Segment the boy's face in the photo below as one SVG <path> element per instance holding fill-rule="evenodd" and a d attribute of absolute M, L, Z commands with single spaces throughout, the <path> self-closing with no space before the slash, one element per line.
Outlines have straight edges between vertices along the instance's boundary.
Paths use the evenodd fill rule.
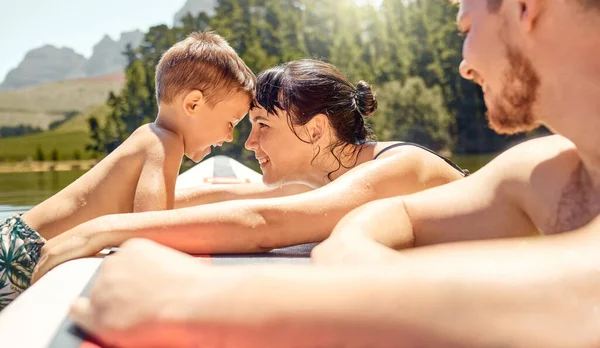
<path fill-rule="evenodd" d="M 245 116 L 248 112 L 250 103 L 250 99 L 244 92 L 237 92 L 226 97 L 223 101 L 219 102 L 211 107 L 204 99 L 199 101 L 194 111 L 194 115 L 184 131 L 184 143 L 186 156 L 195 162 L 199 162 L 211 152 L 211 146 L 220 146 L 225 142 L 231 142 L 233 139 L 233 129 Z"/>

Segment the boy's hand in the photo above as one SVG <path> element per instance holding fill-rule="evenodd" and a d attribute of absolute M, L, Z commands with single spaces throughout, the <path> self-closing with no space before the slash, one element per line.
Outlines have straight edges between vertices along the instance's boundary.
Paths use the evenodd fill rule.
<path fill-rule="evenodd" d="M 65 262 L 75 259 L 94 255 L 103 249 L 99 249 L 91 244 L 88 237 L 84 235 L 80 235 L 73 233 L 67 232 L 49 240 L 46 243 L 42 248 L 40 258 L 34 270 L 31 281 L 31 285 L 35 283 L 45 274 L 55 267 Z"/>

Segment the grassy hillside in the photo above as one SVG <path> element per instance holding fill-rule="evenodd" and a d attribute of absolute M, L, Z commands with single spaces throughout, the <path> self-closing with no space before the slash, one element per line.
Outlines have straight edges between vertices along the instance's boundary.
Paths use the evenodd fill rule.
<path fill-rule="evenodd" d="M 97 116 L 103 123 L 108 112 L 108 107 L 104 105 L 97 106 L 88 108 L 84 111 L 55 129 L 36 134 L 29 135 L 18 137 L 4 138 L 0 138 L 0 161 L 14 162 L 35 158 L 38 146 L 41 147 L 46 159 L 50 159 L 52 151 L 56 149 L 61 160 L 69 160 L 75 158 L 75 151 L 79 152 L 81 159 L 89 159 L 91 155 L 85 151 L 85 145 L 90 142 L 88 132 L 87 119 L 92 115 Z"/>
<path fill-rule="evenodd" d="M 84 112 L 91 107 L 104 104 L 110 91 L 119 91 L 124 82 L 123 73 L 101 77 L 71 80 L 52 83 L 11 91 L 0 92 L 0 126 L 15 126 L 21 124 L 35 126 L 46 130 L 50 123 L 64 119 L 66 114 L 70 112 Z"/>

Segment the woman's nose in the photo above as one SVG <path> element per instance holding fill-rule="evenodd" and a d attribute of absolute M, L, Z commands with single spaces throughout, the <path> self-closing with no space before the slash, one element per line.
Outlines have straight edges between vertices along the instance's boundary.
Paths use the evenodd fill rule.
<path fill-rule="evenodd" d="M 253 127 L 244 145 L 247 150 L 251 151 L 255 151 L 258 147 L 258 133 Z"/>

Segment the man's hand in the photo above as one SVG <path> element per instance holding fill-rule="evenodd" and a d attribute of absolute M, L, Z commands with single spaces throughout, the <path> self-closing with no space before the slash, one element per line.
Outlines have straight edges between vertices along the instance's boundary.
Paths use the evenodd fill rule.
<path fill-rule="evenodd" d="M 347 215 L 337 224 L 329 238 L 314 248 L 311 257 L 312 262 L 318 264 L 336 265 L 377 264 L 389 262 L 402 256 L 392 248 L 402 249 L 413 246 L 413 233 L 400 233 L 404 229 L 398 228 L 399 222 L 391 219 L 398 219 L 398 213 L 400 205 L 395 198 L 370 202 L 354 210 Z"/>
<path fill-rule="evenodd" d="M 401 254 L 396 251 L 364 237 L 347 236 L 332 236 L 314 248 L 311 254 L 311 262 L 315 264 L 326 265 L 352 265 L 379 264 L 391 262 L 400 258 Z"/>
<path fill-rule="evenodd" d="M 147 240 L 133 239 L 124 243 L 116 253 L 106 258 L 101 266 L 99 275 L 90 293 L 90 298 L 78 298 L 71 308 L 70 316 L 81 328 L 107 345 L 134 347 L 163 346 L 193 346 L 199 334 L 197 324 L 203 322 L 202 318 L 212 318 L 227 315 L 210 309 L 213 299 L 228 295 L 226 289 L 240 289 L 234 282 L 221 282 L 229 272 L 221 268 L 205 267 L 197 259 Z M 208 331 L 205 327 L 202 331 L 202 343 L 211 346 Z M 203 309 L 200 312 L 193 309 L 199 306 Z"/>

